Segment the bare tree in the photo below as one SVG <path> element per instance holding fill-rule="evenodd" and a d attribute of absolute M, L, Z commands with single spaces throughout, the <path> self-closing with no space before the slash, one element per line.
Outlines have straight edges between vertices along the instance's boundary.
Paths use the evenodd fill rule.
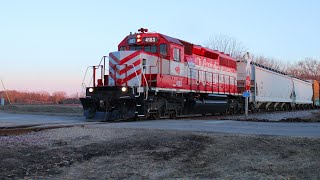
<path fill-rule="evenodd" d="M 288 67 L 291 65 L 289 64 L 283 63 L 283 61 L 270 57 L 260 56 L 252 55 L 253 62 L 255 62 L 255 63 L 263 65 L 276 70 L 286 72 Z"/>
<path fill-rule="evenodd" d="M 292 65 L 287 69 L 287 73 L 299 78 L 306 79 L 312 79 L 320 81 L 320 60 L 319 60 L 312 58 L 304 58 L 306 59 L 297 62 Z"/>
<path fill-rule="evenodd" d="M 62 91 L 55 91 L 57 92 L 53 92 L 51 97 L 53 102 L 57 104 L 60 103 L 62 103 L 63 100 L 66 99 L 66 93 Z"/>
<path fill-rule="evenodd" d="M 242 58 L 245 53 L 247 52 L 247 48 L 243 45 L 243 43 L 232 37 L 230 37 L 226 35 L 221 34 L 219 35 L 215 35 L 209 38 L 209 40 L 204 43 L 205 46 L 211 49 L 217 50 L 221 52 L 223 52 L 237 59 L 238 59 Z"/>

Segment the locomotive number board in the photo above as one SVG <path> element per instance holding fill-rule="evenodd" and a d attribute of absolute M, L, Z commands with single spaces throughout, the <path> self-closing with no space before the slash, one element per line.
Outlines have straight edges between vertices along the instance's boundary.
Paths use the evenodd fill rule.
<path fill-rule="evenodd" d="M 153 43 L 158 42 L 158 38 L 156 37 L 144 37 L 143 40 L 143 42 L 149 43 Z"/>

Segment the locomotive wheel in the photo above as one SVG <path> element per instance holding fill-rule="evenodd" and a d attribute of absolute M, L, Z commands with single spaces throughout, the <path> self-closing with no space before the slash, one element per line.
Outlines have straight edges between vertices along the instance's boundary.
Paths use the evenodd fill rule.
<path fill-rule="evenodd" d="M 156 113 L 154 117 L 156 118 L 154 119 L 158 119 L 156 120 L 160 119 L 160 114 L 158 113 Z"/>
<path fill-rule="evenodd" d="M 171 111 L 169 117 L 170 115 L 170 119 L 176 119 L 177 118 L 177 114 L 176 111 Z"/>
<path fill-rule="evenodd" d="M 227 108 L 224 114 L 225 115 L 230 115 L 231 113 L 231 109 L 229 108 Z"/>
<path fill-rule="evenodd" d="M 155 120 L 159 120 L 160 119 L 160 115 L 157 111 L 157 113 L 153 113 L 149 116 L 151 116 L 151 119 Z"/>
<path fill-rule="evenodd" d="M 244 114 L 245 112 L 245 110 L 243 106 L 240 110 L 240 114 Z"/>
<path fill-rule="evenodd" d="M 88 113 L 88 117 L 86 118 L 90 119 L 93 119 L 95 116 L 96 111 L 96 107 L 94 106 L 95 107 L 90 107 Z"/>
<path fill-rule="evenodd" d="M 222 116 L 226 115 L 227 110 L 223 111 L 225 112 L 220 112 L 219 115 Z"/>
<path fill-rule="evenodd" d="M 240 114 L 240 110 L 241 111 L 239 106 L 237 106 L 235 110 L 235 114 Z"/>
<path fill-rule="evenodd" d="M 151 119 L 149 120 L 154 120 L 154 114 L 150 114 L 149 118 Z"/>
<path fill-rule="evenodd" d="M 253 113 L 257 110 L 255 109 L 254 104 L 250 104 L 250 111 Z"/>
<path fill-rule="evenodd" d="M 237 107 L 234 107 L 230 108 L 230 115 L 232 115 L 236 114 L 237 109 L 235 108 Z"/>

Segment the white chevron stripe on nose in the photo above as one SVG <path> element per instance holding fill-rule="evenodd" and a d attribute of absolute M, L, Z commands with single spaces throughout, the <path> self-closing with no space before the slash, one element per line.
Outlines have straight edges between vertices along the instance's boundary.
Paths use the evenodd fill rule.
<path fill-rule="evenodd" d="M 130 86 L 136 86 L 140 84 L 141 77 L 141 73 L 137 75 L 137 71 L 141 70 L 141 56 L 139 52 L 135 57 L 133 54 L 133 57 L 129 59 L 128 58 L 130 55 L 131 57 L 133 53 L 138 53 L 135 51 L 122 51 L 118 52 L 110 53 L 109 64 L 109 68 L 110 74 L 114 75 L 114 78 L 109 76 L 109 85 L 117 85 L 117 83 L 122 82 L 121 86 L 122 85 L 126 85 L 126 83 Z M 128 77 L 131 77 L 134 76 L 134 78 L 127 80 Z"/>

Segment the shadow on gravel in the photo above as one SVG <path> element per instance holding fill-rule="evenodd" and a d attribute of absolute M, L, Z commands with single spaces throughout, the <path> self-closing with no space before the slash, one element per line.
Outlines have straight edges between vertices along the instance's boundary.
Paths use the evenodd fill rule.
<path fill-rule="evenodd" d="M 283 122 L 303 122 L 305 123 L 310 122 L 314 123 L 315 122 L 320 122 L 320 119 L 306 118 L 308 119 L 302 118 L 289 118 L 278 120 L 273 120 L 263 119 L 251 118 L 246 120 L 244 119 L 236 119 L 237 121 L 241 121 L 258 122 L 272 122 L 276 123 Z"/>
<path fill-rule="evenodd" d="M 288 118 L 286 119 L 281 119 L 280 122 L 320 122 L 320 119 L 313 119 L 309 118 L 311 119 L 297 118 Z"/>

